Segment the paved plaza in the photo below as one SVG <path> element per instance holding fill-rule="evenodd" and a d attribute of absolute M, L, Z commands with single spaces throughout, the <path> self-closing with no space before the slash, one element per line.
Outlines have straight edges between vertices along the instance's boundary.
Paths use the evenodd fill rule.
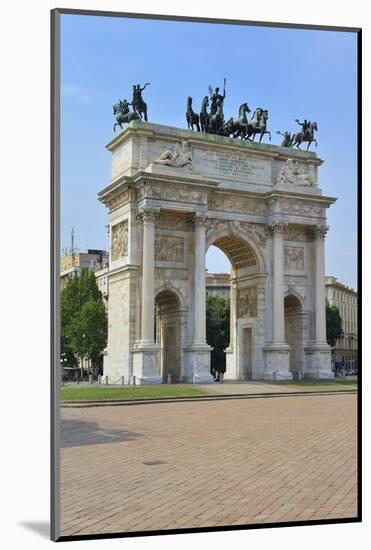
<path fill-rule="evenodd" d="M 205 402 L 192 402 L 62 409 L 61 490 L 61 536 L 202 527 L 356 517 L 357 512 L 356 397 L 353 393 L 333 395 L 267 398 Z"/>

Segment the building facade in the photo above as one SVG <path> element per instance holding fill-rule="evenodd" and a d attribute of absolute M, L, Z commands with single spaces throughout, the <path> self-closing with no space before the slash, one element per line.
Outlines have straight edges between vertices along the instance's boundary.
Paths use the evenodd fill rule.
<path fill-rule="evenodd" d="M 206 295 L 217 295 L 227 300 L 230 296 L 230 287 L 231 273 L 212 273 L 206 272 Z"/>
<path fill-rule="evenodd" d="M 109 258 L 108 254 L 105 250 L 89 249 L 85 252 L 76 252 L 65 256 L 60 259 L 60 290 L 62 290 L 66 285 L 69 278 L 74 275 L 79 275 L 82 268 L 88 268 L 94 270 L 96 273 L 98 286 L 102 292 L 103 296 L 108 296 L 108 290 L 106 276 L 105 272 L 108 270 Z M 101 276 L 103 280 L 99 280 Z"/>
<path fill-rule="evenodd" d="M 358 292 L 338 281 L 336 277 L 327 276 L 325 280 L 326 297 L 330 305 L 335 305 L 339 310 L 342 322 L 343 336 L 337 340 L 333 352 L 333 361 L 342 361 L 345 369 L 358 369 Z"/>
<path fill-rule="evenodd" d="M 205 255 L 211 245 L 219 247 L 231 261 L 231 340 L 227 350 L 226 379 L 287 379 L 308 377 L 331 378 L 331 351 L 326 338 L 324 271 L 324 253 L 327 209 L 336 200 L 323 194 L 318 185 L 318 168 L 322 162 L 314 152 L 240 140 L 137 121 L 133 121 L 106 146 L 112 154 L 112 180 L 98 195 L 107 208 L 110 231 L 109 296 L 108 312 L 109 322 L 107 353 L 103 370 L 110 380 L 135 378 L 138 384 L 162 383 L 171 375 L 172 381 L 199 382 L 213 381 L 210 372 L 210 347 L 206 341 L 206 294 Z"/>

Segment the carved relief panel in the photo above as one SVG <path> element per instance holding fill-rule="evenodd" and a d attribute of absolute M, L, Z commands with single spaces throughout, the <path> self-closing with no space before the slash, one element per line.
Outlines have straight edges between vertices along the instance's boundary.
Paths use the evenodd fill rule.
<path fill-rule="evenodd" d="M 298 246 L 284 246 L 284 255 L 285 269 L 301 270 L 305 269 L 304 268 L 304 247 Z"/>
<path fill-rule="evenodd" d="M 111 199 L 108 204 L 111 213 L 112 212 L 116 210 L 127 203 L 130 199 L 130 193 L 129 189 L 125 189 L 124 191 L 117 196 Z"/>
<path fill-rule="evenodd" d="M 284 234 L 284 239 L 290 241 L 304 241 L 304 243 L 307 239 L 307 227 L 305 226 L 299 226 L 289 225 L 285 231 Z"/>
<path fill-rule="evenodd" d="M 112 261 L 118 260 L 128 255 L 128 219 L 112 226 L 111 249 L 111 257 Z"/>
<path fill-rule="evenodd" d="M 249 197 L 235 196 L 232 197 L 226 194 L 211 194 L 209 198 L 208 205 L 211 210 L 234 211 L 251 214 L 266 215 L 267 209 L 265 202 L 262 200 L 257 200 Z"/>
<path fill-rule="evenodd" d="M 257 290 L 256 286 L 251 288 L 247 288 L 239 289 L 237 293 L 237 317 L 240 318 L 247 316 L 250 317 L 257 317 Z"/>
<path fill-rule="evenodd" d="M 156 221 L 156 228 L 161 229 L 171 230 L 186 231 L 190 229 L 187 221 L 187 217 L 185 214 L 165 211 L 161 211 Z"/>
<path fill-rule="evenodd" d="M 155 260 L 159 262 L 169 262 L 180 263 L 184 262 L 184 237 L 179 237 L 164 235 L 156 235 L 155 240 Z"/>

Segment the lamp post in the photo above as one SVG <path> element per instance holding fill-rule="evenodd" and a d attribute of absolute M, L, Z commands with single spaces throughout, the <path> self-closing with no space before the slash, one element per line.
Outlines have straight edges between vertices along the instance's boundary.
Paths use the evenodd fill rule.
<path fill-rule="evenodd" d="M 84 357 L 81 357 L 80 362 L 81 360 L 81 380 L 83 383 L 84 366 Z M 83 348 L 85 351 L 85 340 L 86 336 L 84 332 L 82 335 L 83 341 Z"/>
<path fill-rule="evenodd" d="M 61 384 L 64 385 L 63 371 L 63 367 L 66 366 L 67 361 L 66 354 L 67 353 L 63 352 L 61 354 L 60 364 L 61 368 Z"/>

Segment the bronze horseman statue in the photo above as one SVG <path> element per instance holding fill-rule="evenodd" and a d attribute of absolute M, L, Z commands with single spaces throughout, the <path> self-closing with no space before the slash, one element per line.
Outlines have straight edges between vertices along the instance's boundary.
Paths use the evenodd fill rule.
<path fill-rule="evenodd" d="M 135 113 L 137 113 L 142 120 L 144 114 L 144 119 L 147 123 L 148 119 L 147 114 L 147 105 L 144 101 L 142 97 L 142 93 L 146 87 L 151 83 L 146 83 L 141 89 L 140 84 L 133 85 L 133 94 L 132 105 Z"/>
<path fill-rule="evenodd" d="M 309 146 L 314 141 L 317 148 L 317 141 L 314 137 L 314 132 L 319 130 L 316 122 L 307 121 L 305 118 L 302 123 L 297 119 L 294 120 L 301 126 L 302 130 L 300 132 L 293 134 L 291 141 L 290 146 L 293 147 L 295 146 L 300 149 L 300 144 L 303 142 L 308 142 L 307 149 L 308 152 Z"/>
<path fill-rule="evenodd" d="M 113 105 L 113 113 L 116 119 L 116 122 L 113 127 L 114 132 L 117 125 L 122 129 L 122 124 L 128 123 L 134 120 L 140 119 L 140 116 L 135 112 L 130 112 L 129 107 L 130 103 L 125 99 L 123 101 L 121 100 L 117 103 Z"/>
<path fill-rule="evenodd" d="M 126 124 L 131 122 L 133 120 L 141 120 L 143 115 L 145 121 L 148 121 L 147 112 L 147 104 L 143 100 L 142 95 L 142 91 L 151 83 L 146 83 L 141 89 L 140 84 L 134 85 L 132 86 L 133 92 L 132 102 L 130 104 L 126 99 L 120 100 L 115 104 L 113 106 L 113 113 L 116 119 L 116 123 L 114 125 L 113 130 L 115 133 L 116 126 L 120 126 L 122 130 L 122 124 Z M 133 106 L 133 111 L 130 111 L 129 106 Z"/>
<path fill-rule="evenodd" d="M 187 99 L 186 117 L 188 130 L 196 130 L 200 132 L 207 133 L 244 140 L 254 141 L 256 135 L 260 135 L 259 144 L 263 138 L 267 134 L 271 142 L 271 134 L 267 128 L 269 114 L 268 110 L 261 107 L 256 108 L 250 120 L 246 115 L 252 111 L 246 101 L 240 105 L 237 117 L 230 117 L 226 122 L 224 116 L 224 104 L 226 96 L 226 78 L 223 80 L 223 92 L 220 94 L 220 88 L 209 85 L 209 95 L 205 95 L 202 101 L 200 113 L 193 112 L 193 98 L 189 95 Z M 132 99 L 131 103 L 126 99 L 118 101 L 113 107 L 113 111 L 116 121 L 113 130 L 119 125 L 122 130 L 122 124 L 127 124 L 134 120 L 141 120 L 148 121 L 147 105 L 143 99 L 142 92 L 151 84 L 147 82 L 142 86 L 136 83 L 132 87 Z M 301 122 L 296 119 L 294 120 L 302 129 L 294 134 L 288 131 L 275 131 L 283 137 L 280 147 L 296 147 L 300 149 L 300 143 L 307 142 L 307 152 L 312 142 L 317 146 L 317 141 L 314 136 L 318 129 L 317 123 L 305 119 Z M 133 110 L 129 111 L 131 106 Z M 164 161 L 169 159 L 160 159 Z"/>

